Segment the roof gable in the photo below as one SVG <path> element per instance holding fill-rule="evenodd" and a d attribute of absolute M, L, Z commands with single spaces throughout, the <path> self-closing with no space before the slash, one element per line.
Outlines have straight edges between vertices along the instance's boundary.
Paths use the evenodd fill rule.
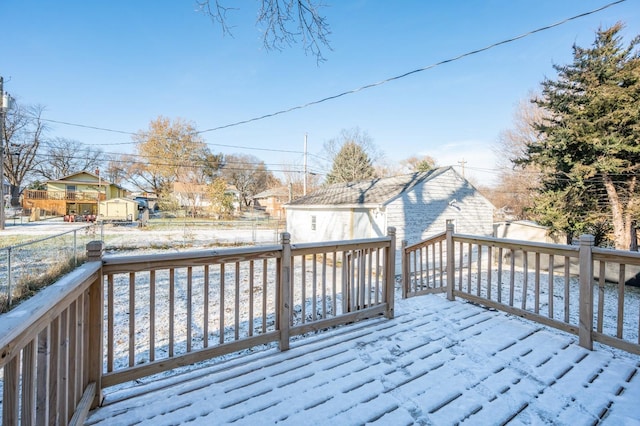
<path fill-rule="evenodd" d="M 379 178 L 371 180 L 336 184 L 330 185 L 304 197 L 294 200 L 286 206 L 323 205 L 376 205 L 385 204 L 404 193 L 410 191 L 417 186 L 430 180 L 452 169 L 451 167 L 444 167 L 422 172 L 385 178 Z"/>

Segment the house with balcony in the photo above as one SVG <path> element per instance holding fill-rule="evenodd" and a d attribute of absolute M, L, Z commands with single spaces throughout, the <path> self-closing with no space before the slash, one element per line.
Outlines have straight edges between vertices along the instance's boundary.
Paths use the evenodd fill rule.
<path fill-rule="evenodd" d="M 58 179 L 45 182 L 45 190 L 25 190 L 22 199 L 22 208 L 27 209 L 39 209 L 48 211 L 55 215 L 98 215 L 98 209 L 99 201 L 125 197 L 128 191 L 124 188 L 105 180 L 98 174 L 86 171 L 81 171 Z"/>

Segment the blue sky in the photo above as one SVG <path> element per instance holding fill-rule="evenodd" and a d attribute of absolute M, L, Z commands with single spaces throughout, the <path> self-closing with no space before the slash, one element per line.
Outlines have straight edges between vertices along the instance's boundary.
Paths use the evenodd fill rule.
<path fill-rule="evenodd" d="M 143 130 L 159 115 L 191 121 L 201 130 L 218 127 L 311 102 L 445 60 L 603 6 L 612 0 L 524 0 L 442 1 L 325 0 L 328 6 L 323 9 L 331 29 L 331 50 L 324 50 L 326 62 L 319 64 L 297 44 L 282 51 L 266 51 L 255 22 L 259 1 L 245 1 L 228 15 L 234 36 L 223 36 L 221 29 L 196 10 L 195 0 L 86 1 L 2 0 L 0 4 L 3 37 L 0 73 L 5 79 L 5 89 L 24 103 L 44 105 L 46 119 L 129 132 Z M 490 184 L 496 176 L 493 149 L 501 131 L 510 127 L 515 106 L 546 77 L 555 77 L 552 65 L 571 62 L 571 45 L 590 46 L 596 29 L 625 21 L 625 43 L 640 32 L 640 2 L 629 0 L 600 12 L 502 46 L 338 99 L 251 123 L 202 134 L 214 152 L 253 154 L 277 172 L 284 164 L 301 166 L 304 135 L 308 134 L 308 152 L 322 157 L 323 143 L 354 127 L 366 131 L 391 165 L 412 155 L 431 155 L 443 166 L 467 162 L 465 172 L 480 184 Z M 48 136 L 74 139 L 110 152 L 133 153 L 131 138 L 126 134 L 51 123 Z M 311 156 L 310 163 L 313 171 L 326 172 Z"/>

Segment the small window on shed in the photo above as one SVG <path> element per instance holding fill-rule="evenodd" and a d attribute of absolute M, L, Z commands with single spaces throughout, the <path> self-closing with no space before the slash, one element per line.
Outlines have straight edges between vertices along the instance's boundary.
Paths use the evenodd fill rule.
<path fill-rule="evenodd" d="M 316 230 L 316 217 L 317 216 L 313 215 L 311 217 L 311 230 L 314 231 Z"/>

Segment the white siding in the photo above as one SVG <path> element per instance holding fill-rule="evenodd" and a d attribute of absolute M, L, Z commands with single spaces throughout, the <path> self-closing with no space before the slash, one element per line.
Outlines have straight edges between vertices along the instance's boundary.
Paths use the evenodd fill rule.
<path fill-rule="evenodd" d="M 337 206 L 286 206 L 287 228 L 292 235 L 292 242 L 306 242 L 343 240 L 383 236 L 387 234 L 387 227 L 392 226 L 396 228 L 397 247 L 405 239 L 411 244 L 445 230 L 447 219 L 455 220 L 456 232 L 479 235 L 493 235 L 493 206 L 467 181 L 451 169 L 446 172 L 418 185 L 410 191 L 399 195 L 380 208 L 357 208 Z M 311 230 L 312 216 L 315 216 L 316 230 Z"/>
<path fill-rule="evenodd" d="M 456 225 L 456 232 L 480 235 L 491 235 L 493 231 L 492 225 L 493 217 L 493 206 L 466 181 L 452 171 L 450 171 L 421 184 L 409 193 L 402 194 L 386 206 L 387 218 L 387 226 L 394 226 L 397 230 L 397 241 L 407 240 L 409 244 L 414 243 L 445 230 L 448 218 L 454 220 Z"/>
<path fill-rule="evenodd" d="M 292 242 L 309 242 L 343 240 L 374 237 L 379 235 L 375 232 L 379 225 L 373 222 L 369 209 L 363 208 L 350 208 L 329 207 L 325 208 L 294 209 L 286 208 L 287 231 L 291 234 Z M 312 229 L 313 216 L 315 219 L 315 230 Z"/>

